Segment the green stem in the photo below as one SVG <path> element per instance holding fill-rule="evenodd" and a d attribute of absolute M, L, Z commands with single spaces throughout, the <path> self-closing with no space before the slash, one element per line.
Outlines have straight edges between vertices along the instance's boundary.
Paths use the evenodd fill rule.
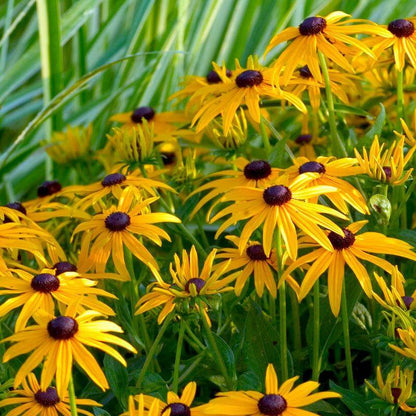
<path fill-rule="evenodd" d="M 352 361 L 350 341 L 349 324 L 349 320 L 347 300 L 345 285 L 344 281 L 342 290 L 341 309 L 341 314 L 342 322 L 344 337 L 344 346 L 347 372 L 348 386 L 351 391 L 354 391 L 354 382 L 352 366 Z"/>
<path fill-rule="evenodd" d="M 269 139 L 264 121 L 264 117 L 262 115 L 260 118 L 260 126 L 261 134 L 263 142 L 264 147 L 266 152 L 266 160 L 269 156 L 271 151 L 271 147 Z"/>
<path fill-rule="evenodd" d="M 301 326 L 299 310 L 299 303 L 296 295 L 294 291 L 290 289 L 289 294 L 291 305 L 293 329 L 294 349 L 297 361 L 299 359 L 302 347 Z"/>
<path fill-rule="evenodd" d="M 70 404 L 71 416 L 78 416 L 77 408 L 76 403 L 76 399 L 73 381 L 72 375 L 71 375 L 68 388 Z"/>
<path fill-rule="evenodd" d="M 160 342 L 172 319 L 174 315 L 170 314 L 171 315 L 167 316 L 154 342 L 147 355 L 143 366 L 139 374 L 137 383 L 135 387 L 140 388 L 147 370 L 151 362 L 155 355 Z"/>
<path fill-rule="evenodd" d="M 391 413 L 391 416 L 397 416 L 398 411 L 398 407 L 399 406 L 395 405 Z"/>
<path fill-rule="evenodd" d="M 314 284 L 313 295 L 313 339 L 312 376 L 312 380 L 318 381 L 320 372 L 320 293 L 319 280 Z"/>
<path fill-rule="evenodd" d="M 344 157 L 348 156 L 346 149 L 337 132 L 337 129 L 335 115 L 334 102 L 330 84 L 330 80 L 329 75 L 326 59 L 322 52 L 318 51 L 318 54 L 323 77 L 324 79 L 326 92 L 329 122 L 331 139 L 333 151 L 334 155 L 338 157 L 344 156 Z"/>
<path fill-rule="evenodd" d="M 403 118 L 404 120 L 404 96 L 403 81 L 404 75 L 403 70 L 401 71 L 397 71 L 397 124 L 399 128 L 400 126 L 400 122 L 399 118 Z"/>
<path fill-rule="evenodd" d="M 209 345 L 211 349 L 214 353 L 217 363 L 222 374 L 225 380 L 226 385 L 229 390 L 233 390 L 233 383 L 230 377 L 222 356 L 219 350 L 216 342 L 213 336 L 212 331 L 206 319 L 205 315 L 203 311 L 203 306 L 199 299 L 197 302 L 199 307 L 199 311 L 201 318 L 208 340 Z"/>
<path fill-rule="evenodd" d="M 173 377 L 172 389 L 174 393 L 178 393 L 178 386 L 179 374 L 180 364 L 181 354 L 184 337 L 185 330 L 186 326 L 185 325 L 185 320 L 181 319 L 178 339 L 177 344 L 175 359 Z"/>

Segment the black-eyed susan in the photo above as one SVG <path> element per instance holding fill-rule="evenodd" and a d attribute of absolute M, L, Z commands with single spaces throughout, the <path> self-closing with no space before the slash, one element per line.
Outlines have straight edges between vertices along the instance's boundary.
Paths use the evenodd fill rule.
<path fill-rule="evenodd" d="M 387 374 L 385 381 L 382 375 L 380 365 L 377 368 L 377 388 L 365 379 L 366 384 L 375 395 L 381 399 L 391 404 L 398 405 L 400 409 L 406 412 L 412 413 L 416 412 L 416 407 L 408 406 L 406 403 L 411 397 L 413 393 L 413 387 L 414 371 L 409 369 L 402 369 L 398 366 Z"/>
<path fill-rule="evenodd" d="M 416 334 L 413 328 L 410 327 L 405 329 L 397 328 L 396 332 L 399 338 L 404 345 L 404 348 L 396 346 L 398 345 L 389 344 L 389 346 L 400 354 L 413 360 L 416 360 Z"/>
<path fill-rule="evenodd" d="M 312 203 L 304 202 L 319 195 L 338 191 L 333 187 L 320 185 L 311 187 L 309 183 L 315 178 L 307 175 L 301 175 L 289 184 L 288 176 L 284 175 L 276 179 L 274 183 L 264 189 L 249 187 L 238 187 L 231 190 L 222 197 L 222 201 L 233 203 L 222 209 L 210 219 L 211 223 L 230 215 L 221 225 L 216 233 L 216 238 L 228 227 L 240 221 L 249 219 L 241 232 L 239 249 L 242 253 L 254 231 L 259 229 L 263 223 L 263 247 L 266 255 L 270 255 L 276 228 L 280 231 L 290 258 L 294 260 L 297 256 L 298 244 L 296 225 L 302 230 L 329 250 L 333 252 L 333 248 L 321 226 L 341 235 L 343 230 L 322 214 L 328 214 L 343 219 L 347 219 L 344 215 L 329 207 Z"/>
<path fill-rule="evenodd" d="M 160 306 L 165 305 L 158 315 L 158 323 L 161 324 L 167 316 L 180 304 L 180 300 L 193 300 L 197 297 L 201 299 L 234 289 L 228 284 L 235 279 L 235 276 L 228 277 L 220 279 L 226 271 L 229 262 L 225 262 L 221 267 L 217 267 L 215 271 L 213 269 L 213 263 L 215 259 L 217 250 L 213 249 L 207 257 L 201 270 L 199 268 L 198 259 L 198 255 L 193 245 L 188 256 L 188 251 L 183 250 L 182 255 L 182 261 L 176 253 L 174 256 L 174 263 L 171 263 L 169 269 L 172 281 L 172 283 L 166 283 L 157 271 L 153 270 L 156 279 L 155 283 L 149 285 L 150 292 L 140 298 L 136 306 L 137 310 L 136 314 L 140 314 Z M 204 308 L 205 317 L 209 323 L 210 321 Z"/>
<path fill-rule="evenodd" d="M 122 414 L 119 416 L 160 416 L 161 412 L 160 405 L 160 400 L 155 398 L 154 397 L 148 409 L 146 409 L 145 405 L 145 395 L 141 394 L 137 396 L 129 396 L 128 412 Z M 149 399 L 146 400 L 148 404 Z"/>
<path fill-rule="evenodd" d="M 314 160 L 316 157 L 315 146 L 323 145 L 326 141 L 326 139 L 322 137 L 314 137 L 308 133 L 298 135 L 294 140 L 289 141 L 288 146 L 298 151 L 298 156 L 307 158 L 310 160 Z"/>
<path fill-rule="evenodd" d="M 3 357 L 3 362 L 7 362 L 17 356 L 32 352 L 21 366 L 16 374 L 14 381 L 15 389 L 19 386 L 27 375 L 36 367 L 43 362 L 41 377 L 41 388 L 44 392 L 50 385 L 55 375 L 57 394 L 62 395 L 67 389 L 74 361 L 81 367 L 94 383 L 104 390 L 109 388 L 105 375 L 95 358 L 85 346 L 90 346 L 102 350 L 113 357 L 126 367 L 126 362 L 119 352 L 107 344 L 113 344 L 124 348 L 133 353 L 138 352 L 128 342 L 108 332 L 123 333 L 121 327 L 114 323 L 106 320 L 93 320 L 103 315 L 95 311 L 88 310 L 80 314 L 75 313 L 78 307 L 76 301 L 68 307 L 64 315 L 55 317 L 44 313 L 39 313 L 36 317 L 37 325 L 30 326 L 1 341 L 16 343 L 8 348 Z"/>
<path fill-rule="evenodd" d="M 293 387 L 299 377 L 294 377 L 287 380 L 279 386 L 278 379 L 273 365 L 269 364 L 267 368 L 265 380 L 265 393 L 254 391 L 231 391 L 218 393 L 216 398 L 210 401 L 204 410 L 207 415 L 239 416 L 318 416 L 317 414 L 306 410 L 302 410 L 301 408 L 324 399 L 342 397 L 337 393 L 328 391 L 324 392 L 311 393 L 319 387 L 319 383 L 313 381 L 309 381 L 301 384 L 294 388 Z"/>
<path fill-rule="evenodd" d="M 40 309 L 52 315 L 55 313 L 55 301 L 60 306 L 66 306 L 78 298 L 80 310 L 87 309 L 93 309 L 105 315 L 115 315 L 114 311 L 107 305 L 97 299 L 97 295 L 106 297 L 117 298 L 113 294 L 109 293 L 102 289 L 95 288 L 96 282 L 83 278 L 77 273 L 73 271 L 58 273 L 59 269 L 26 270 L 15 268 L 10 268 L 8 274 L 0 274 L 0 295 L 5 295 L 9 298 L 0 305 L 0 317 L 5 315 L 16 308 L 22 308 L 16 321 L 15 328 L 16 332 L 22 330 L 27 324 L 30 318 L 36 314 Z"/>
<path fill-rule="evenodd" d="M 320 276 L 328 269 L 328 293 L 331 309 L 334 315 L 338 317 L 340 306 L 342 289 L 345 272 L 345 265 L 347 264 L 358 280 L 366 295 L 372 298 L 372 284 L 368 272 L 360 260 L 372 263 L 389 273 L 393 273 L 394 265 L 382 258 L 375 256 L 369 253 L 394 255 L 416 261 L 416 254 L 412 250 L 412 246 L 406 242 L 374 232 L 365 232 L 361 234 L 357 234 L 368 221 L 357 221 L 343 229 L 344 237 L 331 231 L 327 236 L 332 246 L 330 251 L 318 245 L 313 239 L 308 236 L 300 239 L 300 244 L 315 248 L 312 252 L 300 257 L 287 268 L 282 276 L 283 280 L 296 268 L 312 263 L 301 284 L 298 296 L 300 300 L 304 299 Z"/>
<path fill-rule="evenodd" d="M 416 111 L 415 109 L 413 116 L 411 129 L 408 125 L 403 119 L 400 119 L 401 124 L 403 129 L 403 133 L 402 134 L 395 131 L 394 133 L 400 138 L 404 136 L 404 139 L 407 145 L 414 147 L 416 146 Z"/>
<path fill-rule="evenodd" d="M 87 259 L 88 265 L 82 265 L 84 270 L 94 269 L 98 273 L 104 272 L 111 253 L 111 255 L 116 271 L 127 279 L 130 277 L 125 263 L 123 247 L 125 245 L 133 255 L 146 264 L 150 264 L 154 268 L 158 268 L 157 262 L 142 242 L 137 239 L 134 234 L 145 237 L 161 247 L 162 243 L 161 237 L 171 242 L 170 236 L 162 229 L 152 224 L 170 222 L 179 223 L 180 219 L 171 214 L 163 212 L 150 212 L 150 204 L 156 201 L 159 197 L 153 197 L 140 201 L 136 201 L 136 191 L 131 187 L 127 187 L 122 192 L 117 207 L 113 206 L 101 213 L 93 216 L 90 220 L 79 224 L 74 231 L 74 236 L 80 232 L 84 232 L 83 236 L 84 246 L 90 246 L 89 255 Z"/>
<path fill-rule="evenodd" d="M 256 292 L 261 298 L 265 287 L 273 297 L 276 297 L 277 291 L 277 287 L 275 277 L 276 272 L 278 269 L 278 262 L 276 256 L 276 250 L 272 249 L 269 256 L 266 256 L 263 247 L 260 243 L 250 240 L 242 254 L 238 248 L 240 238 L 236 236 L 227 236 L 226 238 L 232 242 L 237 248 L 225 248 L 220 250 L 217 255 L 217 259 L 224 259 L 214 266 L 214 270 L 221 267 L 227 263 L 228 265 L 226 272 L 234 272 L 229 277 L 235 279 L 235 292 L 239 297 L 249 277 L 253 276 Z M 288 280 L 289 285 L 296 291 L 298 290 L 298 285 L 296 281 L 289 277 Z M 287 256 L 285 252 L 286 257 L 282 262 L 286 262 Z"/>
<path fill-rule="evenodd" d="M 201 131 L 218 115 L 222 114 L 224 134 L 228 134 L 233 119 L 239 107 L 245 104 L 250 115 L 256 123 L 260 123 L 260 100 L 264 97 L 271 97 L 283 100 L 293 105 L 302 112 L 306 113 L 306 108 L 302 101 L 294 95 L 282 90 L 272 82 L 273 71 L 260 65 L 256 59 L 250 56 L 248 59 L 246 68 L 242 68 L 237 60 L 236 63 L 236 68 L 233 72 L 233 76 L 229 78 L 222 73 L 221 69 L 214 64 L 214 67 L 221 78 L 223 82 L 215 85 L 202 88 L 194 94 L 202 100 L 208 97 L 204 104 L 195 115 L 192 121 L 192 125 L 196 125 L 197 132 Z M 214 91 L 218 96 L 213 95 Z"/>
<path fill-rule="evenodd" d="M 266 54 L 280 43 L 293 40 L 280 55 L 273 65 L 277 75 L 283 71 L 281 81 L 283 85 L 287 85 L 295 69 L 304 62 L 317 81 L 322 82 L 322 76 L 319 66 L 318 51 L 323 53 L 330 60 L 349 72 L 355 71 L 345 55 L 350 47 L 355 48 L 357 54 L 362 51 L 373 57 L 371 50 L 361 41 L 350 35 L 361 34 L 376 34 L 388 32 L 371 22 L 348 19 L 349 15 L 336 10 L 325 17 L 318 16 L 308 17 L 297 27 L 290 27 L 273 37 L 266 49 Z"/>
<path fill-rule="evenodd" d="M 409 149 L 405 156 L 404 142 L 404 138 L 396 140 L 386 149 L 384 142 L 380 145 L 377 135 L 374 139 L 369 151 L 363 147 L 362 155 L 354 148 L 356 158 L 364 173 L 370 177 L 382 182 L 392 185 L 400 185 L 406 182 L 409 178 L 414 168 L 411 168 L 405 171 L 406 165 L 408 164 L 416 150 L 416 145 Z"/>
<path fill-rule="evenodd" d="M 363 168 L 357 165 L 357 159 L 353 158 L 343 158 L 337 159 L 333 157 L 318 156 L 315 160 L 310 160 L 304 157 L 300 157 L 293 160 L 293 165 L 285 170 L 291 180 L 303 174 L 315 174 L 316 178 L 310 182 L 310 186 L 315 186 L 324 185 L 337 188 L 337 192 L 331 192 L 326 195 L 329 200 L 334 204 L 337 209 L 346 214 L 349 212 L 347 203 L 363 214 L 369 214 L 365 199 L 357 189 L 348 182 L 340 178 L 357 175 L 363 172 Z M 317 202 L 318 195 L 310 201 Z"/>
<path fill-rule="evenodd" d="M 0 407 L 15 406 L 12 410 L 8 411 L 4 416 L 18 416 L 22 415 L 27 416 L 70 416 L 71 412 L 69 402 L 68 392 L 58 395 L 57 390 L 51 386 L 45 389 L 41 389 L 35 374 L 31 373 L 22 381 L 22 388 L 17 390 L 12 390 L 9 395 L 13 396 L 0 401 Z M 93 400 L 85 399 L 76 399 L 75 402 L 77 406 L 77 412 L 82 415 L 93 416 L 94 415 L 90 412 L 78 407 L 79 406 L 90 406 L 101 407 L 101 404 Z"/>

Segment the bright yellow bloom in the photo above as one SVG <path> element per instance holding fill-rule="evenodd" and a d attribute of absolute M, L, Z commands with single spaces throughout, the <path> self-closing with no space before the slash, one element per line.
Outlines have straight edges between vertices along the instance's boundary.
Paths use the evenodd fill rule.
<path fill-rule="evenodd" d="M 345 272 L 345 265 L 347 264 L 358 280 L 366 295 L 371 298 L 373 293 L 371 280 L 366 269 L 359 260 L 363 260 L 374 264 L 389 273 L 393 273 L 394 265 L 382 258 L 373 255 L 368 253 L 395 255 L 416 261 L 416 254 L 412 250 L 412 246 L 404 241 L 388 237 L 380 233 L 368 232 L 357 234 L 368 221 L 358 221 L 343 229 L 344 237 L 330 231 L 328 237 L 332 247 L 330 251 L 325 247 L 321 247 L 309 236 L 301 239 L 299 244 L 304 244 L 308 247 L 315 247 L 313 251 L 299 258 L 291 264 L 281 277 L 283 281 L 292 271 L 307 264 L 312 263 L 305 276 L 300 287 L 299 300 L 304 299 L 320 276 L 328 269 L 328 293 L 331 309 L 334 315 L 338 317 L 340 306 L 342 289 Z"/>
<path fill-rule="evenodd" d="M 378 390 L 372 384 L 365 380 L 366 384 L 377 397 L 389 403 L 397 405 L 406 412 L 416 412 L 416 407 L 409 407 L 405 402 L 411 398 L 413 390 L 414 371 L 409 369 L 401 370 L 399 366 L 396 366 L 395 370 L 390 371 L 387 375 L 385 381 L 383 379 L 380 367 L 379 365 L 377 368 L 377 378 Z"/>
<path fill-rule="evenodd" d="M 119 416 L 160 416 L 161 411 L 160 406 L 160 400 L 155 398 L 153 400 L 150 405 L 148 410 L 145 409 L 145 395 L 141 394 L 137 396 L 129 396 L 128 412 L 123 413 Z M 135 402 L 135 401 L 137 401 L 137 407 Z M 148 398 L 146 402 L 149 402 Z"/>
<path fill-rule="evenodd" d="M 404 156 L 404 138 L 393 141 L 389 148 L 385 149 L 385 142 L 380 146 L 377 135 L 372 143 L 369 153 L 364 147 L 361 156 L 357 149 L 354 149 L 355 154 L 359 164 L 362 168 L 364 173 L 373 178 L 379 181 L 388 183 L 392 185 L 400 185 L 406 182 L 410 176 L 413 170 L 413 167 L 406 171 L 405 170 L 406 165 L 408 164 L 416 150 L 416 146 L 413 146 Z"/>
<path fill-rule="evenodd" d="M 54 387 L 49 387 L 45 389 L 41 388 L 34 374 L 30 373 L 22 383 L 22 389 L 10 391 L 10 395 L 14 396 L 0 401 L 0 407 L 18 405 L 12 410 L 6 413 L 5 416 L 59 416 L 70 416 L 71 414 L 69 403 L 69 399 L 67 390 L 64 394 L 59 395 Z M 77 407 L 78 405 L 87 406 L 92 406 L 101 407 L 101 404 L 93 400 L 85 399 L 76 399 L 77 409 L 78 413 L 89 416 L 93 416 L 93 414 L 85 410 Z"/>
<path fill-rule="evenodd" d="M 400 119 L 403 130 L 403 134 L 401 134 L 395 131 L 394 133 L 400 138 L 404 137 L 406 144 L 412 147 L 416 147 L 416 136 L 415 138 L 416 132 L 416 110 L 415 110 L 413 115 L 412 124 L 412 131 L 403 119 Z"/>
<path fill-rule="evenodd" d="M 1 341 L 2 342 L 10 341 L 16 343 L 4 353 L 3 362 L 7 362 L 15 357 L 23 354 L 32 353 L 21 366 L 15 377 L 14 383 L 15 389 L 19 386 L 27 375 L 36 367 L 43 362 L 41 377 L 41 389 L 45 391 L 50 385 L 55 375 L 58 395 L 62 395 L 67 389 L 72 370 L 74 359 L 91 379 L 95 383 L 104 390 L 109 388 L 105 375 L 94 357 L 84 345 L 92 346 L 106 352 L 126 367 L 126 362 L 119 352 L 107 344 L 114 344 L 122 347 L 133 353 L 138 352 L 129 343 L 109 332 L 123 333 L 121 327 L 107 320 L 92 320 L 102 315 L 97 312 L 89 310 L 79 315 L 76 312 L 78 304 L 74 303 L 67 308 L 65 315 L 56 317 L 46 314 L 39 314 L 36 318 L 38 325 L 30 326 Z"/>
<path fill-rule="evenodd" d="M 54 132 L 51 138 L 51 142 L 44 142 L 46 151 L 55 162 L 63 164 L 82 158 L 88 151 L 90 147 L 90 140 L 92 132 L 92 124 L 87 127 L 78 126 L 74 127 L 68 126 L 66 132 Z"/>
<path fill-rule="evenodd" d="M 312 381 L 305 382 L 294 388 L 294 383 L 298 380 L 298 376 L 291 378 L 287 380 L 279 386 L 278 379 L 273 365 L 269 364 L 267 368 L 265 380 L 265 394 L 257 391 L 234 391 L 218 393 L 216 398 L 211 400 L 204 410 L 207 415 L 236 416 L 265 416 L 269 415 L 288 416 L 320 416 L 315 413 L 300 409 L 318 401 L 329 398 L 337 398 L 341 397 L 338 393 L 326 391 L 310 394 L 319 387 L 319 383 Z"/>
<path fill-rule="evenodd" d="M 78 225 L 74 231 L 73 236 L 80 232 L 84 232 L 82 239 L 84 247 L 89 246 L 89 255 L 87 259 L 88 265 L 83 264 L 82 269 L 86 271 L 92 268 L 99 273 L 104 273 L 110 254 L 117 272 L 126 279 L 129 280 L 129 273 L 126 267 L 123 249 L 124 244 L 130 250 L 133 255 L 146 264 L 151 265 L 156 269 L 158 268 L 157 262 L 141 241 L 134 237 L 134 233 L 145 237 L 161 247 L 162 243 L 161 237 L 171 242 L 170 236 L 163 230 L 152 224 L 167 222 L 179 223 L 180 219 L 168 213 L 160 212 L 150 213 L 150 204 L 156 201 L 159 197 L 154 197 L 136 202 L 136 192 L 131 186 L 122 191 L 117 207 L 113 206 L 102 213 L 95 215 L 89 220 Z"/>
<path fill-rule="evenodd" d="M 161 324 L 164 320 L 179 304 L 178 300 L 195 300 L 197 297 L 201 299 L 227 291 L 231 291 L 232 287 L 228 286 L 230 282 L 234 280 L 235 276 L 228 277 L 220 280 L 226 271 L 229 262 L 225 262 L 222 266 L 213 270 L 213 265 L 216 255 L 216 249 L 212 250 L 204 262 L 203 268 L 199 271 L 198 255 L 194 246 L 192 246 L 189 256 L 185 249 L 182 253 L 182 261 L 176 253 L 174 256 L 174 263 L 171 263 L 169 269 L 172 280 L 172 283 L 166 283 L 156 270 L 152 270 L 157 281 L 149 286 L 150 292 L 145 295 L 138 301 L 136 314 L 140 314 L 160 306 L 165 305 L 158 315 L 158 323 Z M 203 311 L 208 322 L 210 321 L 205 309 Z"/>
<path fill-rule="evenodd" d="M 307 18 L 297 27 L 290 27 L 273 37 L 266 49 L 266 54 L 280 43 L 293 40 L 280 55 L 273 65 L 278 76 L 283 70 L 282 84 L 287 85 L 296 67 L 305 62 L 316 81 L 322 82 L 322 77 L 319 65 L 318 51 L 322 52 L 326 57 L 345 70 L 355 72 L 345 55 L 350 47 L 355 48 L 357 52 L 364 52 L 373 57 L 371 50 L 361 41 L 351 36 L 357 34 L 376 34 L 388 32 L 371 22 L 352 19 L 344 20 L 350 15 L 337 11 L 324 17 L 316 16 Z M 350 24 L 356 22 L 360 24 Z"/>

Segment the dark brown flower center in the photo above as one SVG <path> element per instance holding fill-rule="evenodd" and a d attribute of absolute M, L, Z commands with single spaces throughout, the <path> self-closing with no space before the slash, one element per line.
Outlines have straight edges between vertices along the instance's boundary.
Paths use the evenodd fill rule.
<path fill-rule="evenodd" d="M 45 293 L 49 293 L 55 291 L 59 289 L 60 283 L 59 279 L 55 276 L 51 274 L 47 273 L 42 273 L 33 277 L 31 284 L 32 289 L 39 292 Z"/>
<path fill-rule="evenodd" d="M 60 191 L 62 188 L 61 184 L 57 181 L 46 181 L 38 187 L 37 192 L 38 196 L 41 197 L 49 196 L 54 194 Z"/>
<path fill-rule="evenodd" d="M 189 407 L 186 405 L 182 403 L 171 403 L 164 408 L 161 413 L 163 415 L 169 408 L 170 410 L 170 416 L 191 416 L 191 412 Z"/>
<path fill-rule="evenodd" d="M 47 330 L 50 336 L 56 340 L 67 340 L 73 337 L 77 333 L 78 329 L 78 324 L 76 320 L 71 317 L 64 316 L 60 316 L 53 319 L 49 322 L 47 326 Z"/>
<path fill-rule="evenodd" d="M 67 262 L 63 261 L 65 262 L 60 262 L 56 263 L 53 267 L 56 271 L 56 276 L 66 272 L 76 272 L 78 267 L 69 262 Z"/>
<path fill-rule="evenodd" d="M 340 250 L 345 249 L 353 245 L 355 241 L 355 236 L 351 231 L 347 229 L 343 229 L 344 235 L 344 237 L 341 236 L 332 231 L 328 234 L 328 238 L 332 244 L 333 248 L 337 250 Z"/>
<path fill-rule="evenodd" d="M 189 293 L 190 293 L 190 286 L 191 284 L 195 285 L 198 295 L 202 289 L 205 285 L 206 284 L 205 280 L 204 280 L 200 278 L 192 278 L 188 280 L 185 286 L 185 290 Z"/>
<path fill-rule="evenodd" d="M 246 253 L 251 260 L 257 260 L 264 261 L 268 259 L 264 251 L 263 245 L 257 244 L 255 245 L 250 246 L 246 249 Z"/>
<path fill-rule="evenodd" d="M 389 23 L 388 28 L 388 29 L 391 33 L 397 37 L 407 37 L 411 36 L 415 32 L 415 28 L 413 22 L 410 21 L 405 19 L 398 19 Z"/>
<path fill-rule="evenodd" d="M 114 173 L 106 176 L 101 182 L 102 186 L 107 187 L 112 186 L 118 184 L 120 184 L 126 180 L 126 176 L 120 173 Z"/>
<path fill-rule="evenodd" d="M 382 168 L 386 176 L 386 181 L 389 181 L 390 180 L 392 175 L 392 171 L 391 167 L 387 166 L 383 166 L 383 168 Z"/>
<path fill-rule="evenodd" d="M 261 84 L 263 80 L 263 76 L 262 76 L 261 72 L 254 70 L 247 70 L 245 71 L 244 71 L 238 75 L 235 81 L 237 86 L 240 88 L 252 87 Z"/>
<path fill-rule="evenodd" d="M 308 66 L 306 65 L 300 68 L 299 69 L 299 73 L 302 78 L 308 79 L 313 77 L 313 76 Z"/>
<path fill-rule="evenodd" d="M 391 390 L 391 391 L 393 398 L 394 404 L 397 404 L 400 396 L 402 392 L 401 388 L 396 387 L 392 387 Z"/>
<path fill-rule="evenodd" d="M 221 83 L 222 81 L 219 75 L 216 71 L 212 70 L 207 74 L 206 79 L 209 84 L 214 84 Z M 232 74 L 230 70 L 227 69 L 226 71 L 226 75 L 229 79 L 230 78 Z"/>
<path fill-rule="evenodd" d="M 142 123 L 144 117 L 148 122 L 149 121 L 153 119 L 155 115 L 155 112 L 153 108 L 149 106 L 144 106 L 138 108 L 134 110 L 132 115 L 131 116 L 131 120 L 136 123 Z"/>
<path fill-rule="evenodd" d="M 37 390 L 39 391 L 33 395 L 35 399 L 41 406 L 46 407 L 51 407 L 55 405 L 60 402 L 60 399 L 55 388 L 53 387 L 48 387 L 45 391 Z"/>
<path fill-rule="evenodd" d="M 272 171 L 271 166 L 267 161 L 261 160 L 255 160 L 246 165 L 244 169 L 244 174 L 247 179 L 254 180 L 258 180 L 266 178 L 270 175 Z"/>
<path fill-rule="evenodd" d="M 300 34 L 304 36 L 315 35 L 323 32 L 327 25 L 327 23 L 325 19 L 321 17 L 309 17 L 304 20 L 299 26 L 299 30 Z"/>
<path fill-rule="evenodd" d="M 299 145 L 302 145 L 310 143 L 312 139 L 312 135 L 308 134 L 298 136 L 295 140 L 295 143 Z"/>
<path fill-rule="evenodd" d="M 12 202 L 14 203 L 9 203 L 5 205 L 5 206 L 9 208 L 20 212 L 24 214 L 25 216 L 27 213 L 27 212 L 24 206 L 19 202 Z M 6 215 L 4 218 L 4 223 L 8 223 L 13 222 L 11 218 L 10 218 Z"/>
<path fill-rule="evenodd" d="M 280 416 L 282 412 L 286 410 L 287 406 L 287 402 L 281 395 L 277 394 L 266 394 L 259 400 L 257 405 L 259 410 L 263 415 L 272 416 Z"/>
<path fill-rule="evenodd" d="M 290 189 L 285 186 L 281 185 L 276 185 L 268 188 L 264 190 L 263 194 L 263 198 L 265 202 L 269 205 L 275 206 L 276 205 L 280 206 L 290 201 L 292 197 L 292 193 L 291 193 Z"/>
<path fill-rule="evenodd" d="M 105 220 L 105 226 L 111 231 L 121 231 L 125 229 L 129 224 L 130 226 L 130 216 L 127 214 L 123 212 L 115 212 L 109 215 L 108 215 L 106 219 Z"/>
<path fill-rule="evenodd" d="M 309 172 L 324 174 L 326 170 L 324 166 L 320 163 L 314 161 L 310 161 L 305 163 L 299 167 L 299 173 L 301 174 Z"/>
<path fill-rule="evenodd" d="M 404 303 L 407 310 L 409 310 L 414 300 L 414 298 L 410 296 L 402 296 L 401 298 L 403 302 Z"/>
<path fill-rule="evenodd" d="M 176 161 L 176 156 L 175 152 L 161 152 L 161 158 L 164 165 L 167 166 L 174 164 Z"/>

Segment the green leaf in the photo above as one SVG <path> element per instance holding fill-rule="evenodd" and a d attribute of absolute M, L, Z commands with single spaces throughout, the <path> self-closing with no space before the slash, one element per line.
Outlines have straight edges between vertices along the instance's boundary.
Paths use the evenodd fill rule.
<path fill-rule="evenodd" d="M 365 400 L 363 396 L 358 393 L 352 391 L 341 387 L 335 384 L 334 382 L 330 381 L 330 388 L 331 390 L 341 394 L 342 396 L 341 400 L 353 413 L 356 416 L 373 416 L 373 414 L 369 412 L 369 407 Z"/>
<path fill-rule="evenodd" d="M 217 345 L 219 351 L 223 359 L 229 375 L 234 381 L 236 378 L 236 372 L 235 359 L 233 351 L 223 338 L 219 336 L 214 332 L 212 334 L 214 338 Z"/>
<path fill-rule="evenodd" d="M 386 114 L 385 108 L 381 102 L 380 105 L 379 103 L 381 109 L 379 114 L 374 124 L 370 130 L 365 134 L 364 138 L 365 144 L 368 144 L 372 142 L 375 136 L 380 136 L 385 122 Z"/>
<path fill-rule="evenodd" d="M 127 368 L 119 362 L 109 355 L 105 355 L 104 360 L 104 370 L 111 389 L 114 394 L 117 398 L 123 407 L 127 407 L 128 397 L 128 375 Z"/>
<path fill-rule="evenodd" d="M 338 113 L 351 114 L 368 117 L 371 117 L 371 114 L 361 108 L 351 106 L 344 104 L 336 103 L 334 106 L 336 112 Z"/>

